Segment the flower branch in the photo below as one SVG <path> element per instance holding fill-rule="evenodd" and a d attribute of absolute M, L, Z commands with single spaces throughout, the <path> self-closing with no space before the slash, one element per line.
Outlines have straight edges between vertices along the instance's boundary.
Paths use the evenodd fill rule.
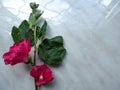
<path fill-rule="evenodd" d="M 47 21 L 44 21 L 43 25 L 39 26 L 38 27 L 37 22 L 42 14 L 43 14 L 43 11 L 38 10 L 39 4 L 34 3 L 36 2 L 31 2 L 33 3 L 30 3 L 30 7 L 32 10 L 31 14 L 30 12 L 29 20 L 23 20 L 19 26 L 18 27 L 14 26 L 13 26 L 12 30 L 11 35 L 13 39 L 14 43 L 10 48 L 9 51 L 3 54 L 3 58 L 6 65 L 11 64 L 9 65 L 13 65 L 12 66 L 20 63 L 31 64 L 32 68 L 31 72 L 30 70 L 30 75 L 34 78 L 35 86 L 35 90 L 39 90 L 38 89 L 37 85 L 38 86 L 51 82 L 54 78 L 52 74 L 52 71 L 48 65 L 52 66 L 61 64 L 64 57 L 66 53 L 66 49 L 64 47 L 63 41 L 63 37 L 61 36 L 57 36 L 50 39 L 46 38 L 45 38 L 47 27 Z M 41 60 L 45 63 L 42 65 L 36 65 L 36 58 L 37 54 L 39 56 L 40 60 Z M 34 56 L 32 61 L 32 57 L 29 54 L 31 50 L 31 47 L 34 47 Z"/>

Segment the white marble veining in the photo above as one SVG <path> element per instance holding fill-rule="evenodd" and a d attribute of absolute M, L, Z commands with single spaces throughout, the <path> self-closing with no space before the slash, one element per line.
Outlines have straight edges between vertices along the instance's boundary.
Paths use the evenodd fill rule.
<path fill-rule="evenodd" d="M 42 18 L 46 19 L 48 23 L 48 32 L 47 30 L 48 37 L 52 37 L 58 35 L 62 35 L 64 38 L 65 46 L 67 49 L 67 54 L 61 66 L 57 68 L 52 68 L 55 79 L 53 82 L 43 86 L 41 86 L 39 90 L 120 90 L 120 0 L 0 0 L 0 90 L 34 90 L 34 83 L 33 78 L 29 76 L 29 72 L 31 67 L 23 64 L 19 64 L 14 66 L 9 66 L 4 65 L 4 62 L 2 58 L 2 54 L 8 50 L 9 46 L 11 46 L 13 42 L 10 33 L 12 26 L 14 25 L 18 26 L 23 19 L 27 19 L 29 14 L 31 11 L 29 7 L 29 2 L 34 1 L 40 4 L 39 10 L 40 9 L 44 10 L 44 15 L 43 13 Z"/>

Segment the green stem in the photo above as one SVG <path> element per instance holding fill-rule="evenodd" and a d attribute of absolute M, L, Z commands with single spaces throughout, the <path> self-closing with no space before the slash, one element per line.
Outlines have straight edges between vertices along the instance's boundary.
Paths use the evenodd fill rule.
<path fill-rule="evenodd" d="M 35 90 L 38 90 L 38 88 L 36 84 L 36 80 L 34 78 Z"/>
<path fill-rule="evenodd" d="M 36 44 L 37 44 L 36 35 L 36 25 L 33 31 L 34 31 L 34 59 L 33 64 L 36 65 L 36 53 L 37 49 Z M 34 79 L 35 86 L 35 90 L 39 90 L 38 89 L 36 85 L 36 80 Z"/>
<path fill-rule="evenodd" d="M 36 45 L 36 26 L 34 29 L 34 63 L 33 61 L 34 65 L 36 65 L 36 48 L 37 50 Z"/>

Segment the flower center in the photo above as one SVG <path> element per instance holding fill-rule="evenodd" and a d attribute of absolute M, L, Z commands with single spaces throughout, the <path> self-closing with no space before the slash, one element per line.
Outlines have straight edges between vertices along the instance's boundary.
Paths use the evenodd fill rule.
<path fill-rule="evenodd" d="M 40 75 L 39 80 L 43 80 L 44 79 L 42 75 Z"/>

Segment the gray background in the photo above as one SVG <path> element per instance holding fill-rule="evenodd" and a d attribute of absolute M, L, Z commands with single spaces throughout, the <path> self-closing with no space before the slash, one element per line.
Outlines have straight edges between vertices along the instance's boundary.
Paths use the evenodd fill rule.
<path fill-rule="evenodd" d="M 64 38 L 65 46 L 67 49 L 67 54 L 61 66 L 57 68 L 52 68 L 55 79 L 54 81 L 46 85 L 40 87 L 40 90 L 120 90 L 120 0 L 34 0 L 40 4 L 39 10 L 40 9 L 44 10 L 44 15 L 43 13 L 42 18 L 46 19 L 48 23 L 47 37 L 52 37 L 58 35 L 62 35 Z M 33 0 L 0 0 L 0 90 L 34 90 L 34 82 L 33 78 L 29 76 L 29 72 L 31 67 L 21 63 L 12 67 L 12 66 L 8 65 L 4 65 L 4 61 L 1 57 L 4 52 L 8 51 L 8 49 L 13 43 L 10 33 L 12 26 L 14 25 L 18 26 L 21 21 L 28 18 L 30 11 L 29 2 Z M 38 65 L 43 63 L 38 61 Z"/>

